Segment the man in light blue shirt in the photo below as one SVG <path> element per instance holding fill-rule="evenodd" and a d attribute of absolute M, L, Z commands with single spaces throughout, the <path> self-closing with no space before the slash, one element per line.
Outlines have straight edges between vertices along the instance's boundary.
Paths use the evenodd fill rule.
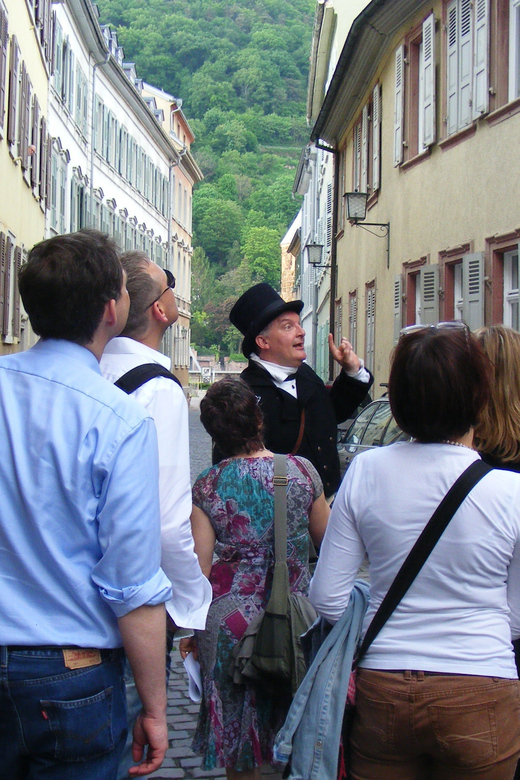
<path fill-rule="evenodd" d="M 160 567 L 157 443 L 153 421 L 142 408 L 101 377 L 98 362 L 108 341 L 119 333 L 127 320 L 129 301 L 118 253 L 112 241 L 94 230 L 54 237 L 35 246 L 20 274 L 20 294 L 34 330 L 42 338 L 30 351 L 0 358 L 0 702 L 0 751 L 3 776 L 22 780 L 107 780 L 114 778 L 127 731 L 122 671 L 123 645 L 134 672 L 143 707 L 134 729 L 134 760 L 140 760 L 148 744 L 147 758 L 130 773 L 143 776 L 159 767 L 167 749 L 165 671 L 165 603 L 171 595 L 170 584 Z"/>

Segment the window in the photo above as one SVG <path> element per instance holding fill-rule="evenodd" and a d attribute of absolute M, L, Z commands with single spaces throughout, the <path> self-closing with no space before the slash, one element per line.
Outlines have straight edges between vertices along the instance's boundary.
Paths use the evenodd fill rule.
<path fill-rule="evenodd" d="M 375 338 L 375 286 L 373 282 L 366 286 L 365 338 L 365 363 L 368 370 L 374 373 Z"/>
<path fill-rule="evenodd" d="M 354 127 L 353 134 L 353 174 L 352 179 L 354 191 L 368 192 L 372 193 L 378 190 L 380 186 L 380 157 L 381 135 L 381 89 L 379 83 L 373 89 L 370 101 L 363 107 L 360 119 Z"/>
<path fill-rule="evenodd" d="M 503 321 L 505 325 L 518 331 L 520 330 L 519 313 L 519 252 L 517 248 L 516 250 L 504 253 L 504 306 Z"/>
<path fill-rule="evenodd" d="M 395 55 L 395 102 L 394 125 L 394 167 L 426 151 L 436 141 L 435 82 L 435 18 L 433 12 L 408 36 L 404 44 L 397 49 Z"/>
<path fill-rule="evenodd" d="M 443 319 L 463 320 L 473 330 L 484 325 L 484 256 L 482 252 L 467 254 L 445 264 L 444 269 L 444 304 Z"/>
<path fill-rule="evenodd" d="M 488 110 L 488 51 L 489 21 L 488 0 L 453 0 L 447 6 L 447 134 L 450 135 L 470 125 L 473 120 Z"/>
<path fill-rule="evenodd" d="M 411 263 L 407 269 L 406 284 L 406 324 L 433 324 L 439 321 L 439 265 L 425 264 L 425 257 L 421 260 Z M 394 336 L 396 340 L 399 334 L 397 326 L 399 315 L 399 300 L 396 279 L 394 283 Z"/>

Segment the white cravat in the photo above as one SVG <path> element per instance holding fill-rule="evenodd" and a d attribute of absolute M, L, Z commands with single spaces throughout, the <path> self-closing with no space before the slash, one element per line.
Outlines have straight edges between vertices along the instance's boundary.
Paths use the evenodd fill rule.
<path fill-rule="evenodd" d="M 296 376 L 297 368 L 283 366 L 278 364 L 263 360 L 255 353 L 251 353 L 250 359 L 257 363 L 268 372 L 276 386 L 296 398 L 297 398 Z M 287 379 L 292 376 L 291 380 Z"/>

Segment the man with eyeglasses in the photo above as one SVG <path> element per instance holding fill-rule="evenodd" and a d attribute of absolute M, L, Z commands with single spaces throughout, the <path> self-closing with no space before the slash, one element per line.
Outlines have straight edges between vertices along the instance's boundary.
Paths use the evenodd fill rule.
<path fill-rule="evenodd" d="M 101 370 L 106 379 L 122 387 L 153 416 L 157 431 L 159 454 L 159 485 L 161 520 L 162 567 L 172 584 L 172 598 L 165 606 L 176 628 L 204 630 L 207 612 L 212 598 L 211 586 L 202 573 L 194 549 L 190 520 L 192 505 L 189 459 L 188 408 L 182 387 L 169 372 L 171 359 L 159 351 L 165 331 L 178 320 L 178 309 L 174 292 L 175 280 L 171 272 L 150 261 L 145 252 L 131 251 L 122 255 L 121 262 L 127 274 L 127 288 L 131 299 L 127 324 L 120 337 L 113 339 L 107 346 L 101 359 Z M 129 704 L 129 727 L 141 708 L 130 673 L 127 678 L 127 697 Z M 119 778 L 126 778 L 132 762 L 129 742 L 119 768 Z M 150 378 L 150 367 L 157 369 L 157 375 Z"/>

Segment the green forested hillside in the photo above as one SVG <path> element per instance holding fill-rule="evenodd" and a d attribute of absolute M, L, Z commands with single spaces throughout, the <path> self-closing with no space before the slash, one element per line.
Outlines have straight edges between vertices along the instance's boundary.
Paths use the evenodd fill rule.
<path fill-rule="evenodd" d="M 135 61 L 139 77 L 183 99 L 183 109 L 197 137 L 192 150 L 206 178 L 194 193 L 193 211 L 194 241 L 192 297 L 192 334 L 197 347 L 214 345 L 224 352 L 235 351 L 238 343 L 237 332 L 228 327 L 227 312 L 237 295 L 255 281 L 268 281 L 276 287 L 279 283 L 280 257 L 279 242 L 300 206 L 291 193 L 297 161 L 309 134 L 304 121 L 307 72 L 315 0 L 105 0 L 97 0 L 103 23 L 109 23 L 116 29 L 127 60 Z"/>

